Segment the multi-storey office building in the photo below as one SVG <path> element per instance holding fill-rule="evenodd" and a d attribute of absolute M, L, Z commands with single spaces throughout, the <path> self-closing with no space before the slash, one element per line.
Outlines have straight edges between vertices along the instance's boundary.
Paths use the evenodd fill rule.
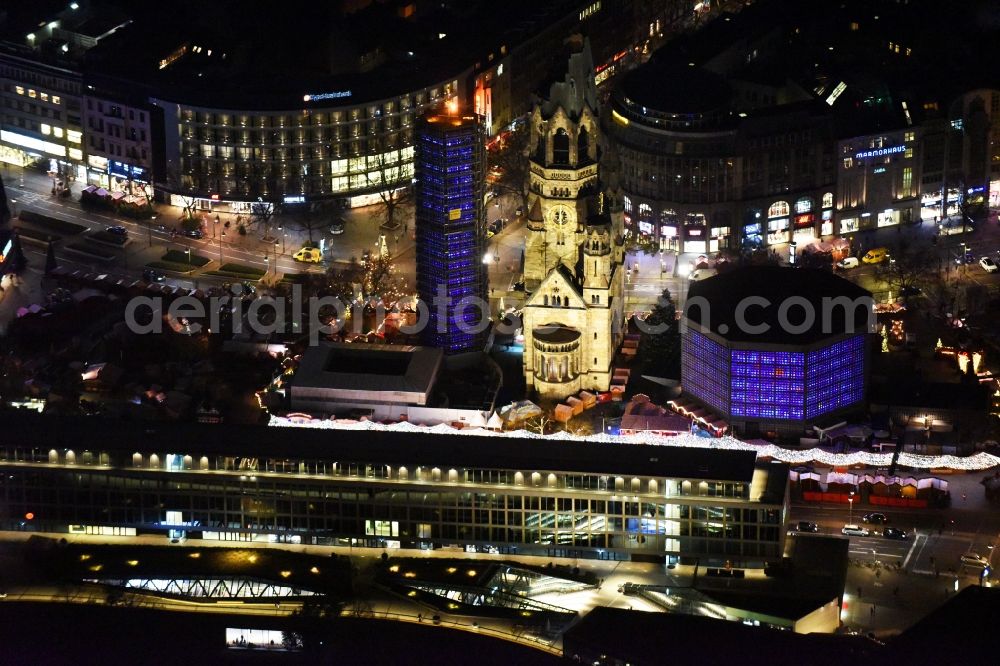
<path fill-rule="evenodd" d="M 627 227 L 635 234 L 652 237 L 662 249 L 698 253 L 781 244 L 831 233 L 835 173 L 832 117 L 821 108 L 807 101 L 748 112 L 737 112 L 739 99 L 733 86 L 711 71 L 652 62 L 624 75 L 612 97 L 610 114 L 606 121 L 609 136 L 621 155 Z"/>
<path fill-rule="evenodd" d="M 55 174 L 77 178 L 84 177 L 83 135 L 81 113 L 82 78 L 69 62 L 47 63 L 34 58 L 29 49 L 19 49 L 3 43 L 0 47 L 0 93 L 3 97 L 0 120 L 0 162 L 21 166 L 36 164 Z"/>
<path fill-rule="evenodd" d="M 49 9 L 29 3 L 10 8 L 0 16 L 0 161 L 20 166 L 39 166 L 56 178 L 86 180 L 83 111 L 84 85 L 81 64 L 83 55 L 101 41 L 129 24 L 116 11 L 92 12 L 76 2 L 66 4 L 61 12 L 49 14 Z"/>
<path fill-rule="evenodd" d="M 122 94 L 117 90 L 88 85 L 83 104 L 87 162 L 87 181 L 113 192 L 124 191 L 130 194 L 151 194 L 153 151 L 152 116 L 149 105 L 139 96 Z"/>
<path fill-rule="evenodd" d="M 417 130 L 415 172 L 417 287 L 420 298 L 429 308 L 429 320 L 422 333 L 427 345 L 439 348 L 450 354 L 481 350 L 485 341 L 486 328 L 481 304 L 486 303 L 488 279 L 483 257 L 485 246 L 485 213 L 484 194 L 486 166 L 484 132 L 480 117 L 473 115 L 430 114 L 420 120 Z"/>
<path fill-rule="evenodd" d="M 660 559 L 686 557 L 746 564 L 781 557 L 788 505 L 788 468 L 783 464 L 757 464 L 754 452 L 691 448 L 362 431 L 281 430 L 252 427 L 107 422 L 98 428 L 36 417 L 0 445 L 0 521 L 4 528 L 113 534 L 168 534 L 224 540 L 279 539 L 308 543 L 423 548 L 457 545 L 483 550 L 567 557 Z"/>

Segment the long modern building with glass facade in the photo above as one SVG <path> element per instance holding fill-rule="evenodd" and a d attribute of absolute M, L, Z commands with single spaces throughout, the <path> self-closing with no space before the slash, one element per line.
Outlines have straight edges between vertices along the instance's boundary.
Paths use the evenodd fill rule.
<path fill-rule="evenodd" d="M 736 431 L 748 435 L 801 432 L 805 426 L 863 405 L 867 383 L 868 335 L 873 304 L 870 293 L 848 281 L 824 271 L 807 269 L 747 266 L 692 284 L 685 309 L 686 325 L 682 338 L 682 380 L 684 393 L 725 418 Z"/>
<path fill-rule="evenodd" d="M 416 148 L 416 253 L 418 294 L 429 310 L 428 324 L 423 331 L 426 344 L 442 349 L 449 354 L 481 350 L 485 339 L 484 317 L 489 317 L 479 305 L 486 302 L 488 279 L 483 259 L 485 247 L 485 211 L 484 196 L 486 159 L 483 128 L 478 115 L 431 114 L 421 119 L 417 129 Z"/>
<path fill-rule="evenodd" d="M 15 417 L 7 425 L 21 435 L 5 437 L 0 446 L 0 523 L 3 529 L 129 535 L 154 534 L 218 540 L 277 540 L 315 544 L 424 549 L 457 546 L 472 550 L 568 557 L 657 560 L 696 556 L 703 562 L 755 563 L 781 557 L 788 506 L 788 473 L 786 465 L 757 463 L 754 452 L 694 448 L 386 432 L 112 422 L 67 423 L 48 417 Z"/>

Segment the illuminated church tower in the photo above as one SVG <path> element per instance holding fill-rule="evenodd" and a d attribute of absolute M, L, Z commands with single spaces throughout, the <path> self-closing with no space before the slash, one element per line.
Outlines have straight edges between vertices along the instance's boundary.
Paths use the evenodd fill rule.
<path fill-rule="evenodd" d="M 607 390 L 610 386 L 614 356 L 623 338 L 624 297 L 623 196 L 618 183 L 618 159 L 601 144 L 598 103 L 589 43 L 583 42 L 570 56 L 565 78 L 552 84 L 547 98 L 537 102 L 532 112 L 529 149 L 530 187 L 524 278 L 528 295 L 523 314 L 525 345 L 523 364 L 527 387 L 534 388 L 541 397 L 560 399 L 582 390 Z"/>

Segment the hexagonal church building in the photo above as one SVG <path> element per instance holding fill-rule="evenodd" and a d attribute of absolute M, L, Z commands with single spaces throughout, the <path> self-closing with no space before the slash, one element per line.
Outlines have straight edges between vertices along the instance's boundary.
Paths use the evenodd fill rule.
<path fill-rule="evenodd" d="M 740 267 L 691 284 L 685 305 L 682 338 L 682 407 L 687 399 L 725 419 L 736 434 L 752 437 L 770 433 L 789 435 L 800 433 L 809 425 L 826 425 L 838 416 L 864 406 L 869 371 L 868 333 L 874 333 L 875 321 L 871 292 L 824 270 L 769 266 Z"/>

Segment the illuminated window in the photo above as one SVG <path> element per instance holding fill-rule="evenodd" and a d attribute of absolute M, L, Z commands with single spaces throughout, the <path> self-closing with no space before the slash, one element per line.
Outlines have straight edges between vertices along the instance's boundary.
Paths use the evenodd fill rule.
<path fill-rule="evenodd" d="M 69 157 L 74 160 L 82 161 L 83 157 L 82 151 L 77 148 L 69 148 L 68 153 Z"/>
<path fill-rule="evenodd" d="M 910 167 L 904 167 L 903 172 L 902 184 L 903 196 L 909 196 L 912 184 L 912 175 L 913 169 Z"/>
<path fill-rule="evenodd" d="M 21 86 L 15 86 L 15 90 L 18 95 L 24 95 L 25 93 L 25 89 Z"/>
<path fill-rule="evenodd" d="M 63 129 L 59 127 L 54 127 L 52 128 L 53 136 L 54 136 L 58 138 L 62 138 L 63 136 Z"/>
<path fill-rule="evenodd" d="M 78 144 L 82 143 L 82 134 L 80 131 L 72 130 L 67 130 L 67 138 L 69 142 Z"/>
<path fill-rule="evenodd" d="M 768 209 L 768 218 L 786 217 L 790 214 L 790 207 L 787 201 L 776 201 Z"/>
<path fill-rule="evenodd" d="M 37 92 L 33 89 L 29 89 L 28 92 L 28 96 L 31 98 L 37 98 Z"/>
<path fill-rule="evenodd" d="M 55 96 L 52 96 L 52 103 L 56 105 L 62 104 L 61 103 L 61 98 L 58 96 L 53 95 Z"/>
<path fill-rule="evenodd" d="M 40 97 L 41 101 L 49 102 L 49 96 L 48 94 L 43 92 L 44 93 L 40 93 Z"/>
<path fill-rule="evenodd" d="M 45 135 L 50 135 L 51 133 L 51 126 L 45 123 L 41 124 L 41 133 Z"/>
<path fill-rule="evenodd" d="M 822 208 L 832 208 L 833 204 L 833 192 L 828 192 L 824 194 L 822 200 Z"/>
<path fill-rule="evenodd" d="M 915 139 L 915 132 L 911 131 L 909 131 L 904 133 L 904 142 L 913 142 Z"/>

